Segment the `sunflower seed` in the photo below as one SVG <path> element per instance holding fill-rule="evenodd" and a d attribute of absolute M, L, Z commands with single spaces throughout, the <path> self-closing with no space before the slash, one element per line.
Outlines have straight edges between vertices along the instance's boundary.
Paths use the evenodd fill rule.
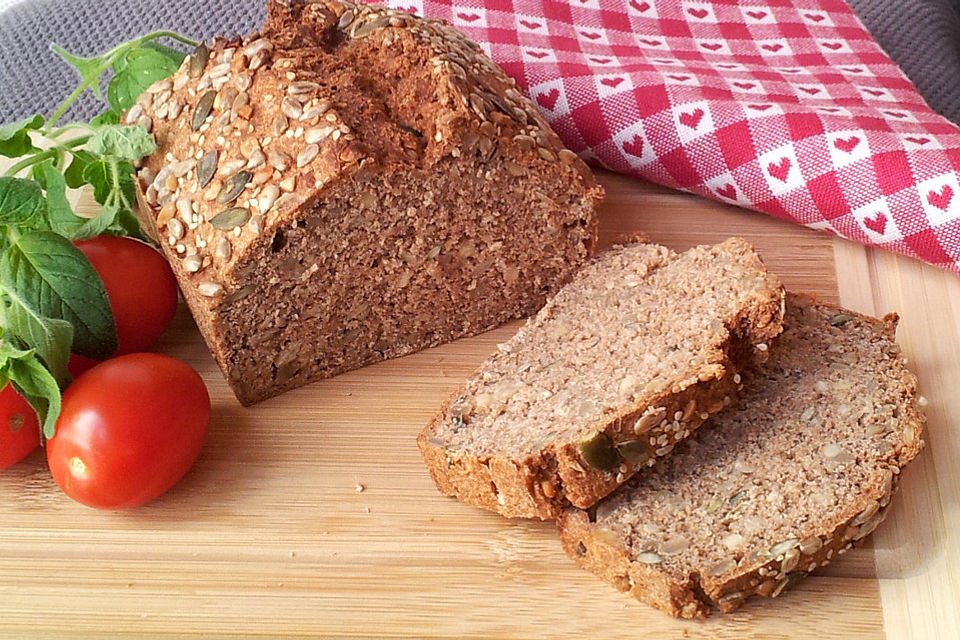
<path fill-rule="evenodd" d="M 279 195 L 280 191 L 276 184 L 271 184 L 264 187 L 259 196 L 259 208 L 262 213 L 266 213 L 273 206 Z"/>
<path fill-rule="evenodd" d="M 198 255 L 194 254 L 184 258 L 182 265 L 184 270 L 189 273 L 196 273 L 202 268 L 202 258 Z"/>
<path fill-rule="evenodd" d="M 794 570 L 798 565 L 800 557 L 800 553 L 797 548 L 792 548 L 784 553 L 784 557 L 781 563 L 781 571 L 784 573 L 788 573 Z"/>
<path fill-rule="evenodd" d="M 281 113 L 291 119 L 298 119 L 302 114 L 302 104 L 297 100 L 291 96 L 286 96 L 281 105 Z"/>
<path fill-rule="evenodd" d="M 727 549 L 733 551 L 740 547 L 743 543 L 744 539 L 740 534 L 735 533 L 731 533 L 723 538 L 722 543 Z"/>
<path fill-rule="evenodd" d="M 350 36 L 356 39 L 361 39 L 366 37 L 378 30 L 389 25 L 389 16 L 383 16 L 367 22 L 354 29 Z"/>
<path fill-rule="evenodd" d="M 242 158 L 233 158 L 235 159 L 225 161 L 220 163 L 218 173 L 221 176 L 226 177 L 232 175 L 244 167 L 245 167 L 247 160 Z"/>
<path fill-rule="evenodd" d="M 214 252 L 216 257 L 225 260 L 230 258 L 232 247 L 230 241 L 227 237 L 221 237 L 218 241 Z"/>
<path fill-rule="evenodd" d="M 326 100 L 322 100 L 315 106 L 305 110 L 300 119 L 306 121 L 318 118 L 329 110 L 331 106 L 330 102 Z"/>
<path fill-rule="evenodd" d="M 184 234 L 184 228 L 182 222 L 175 218 L 171 218 L 167 223 L 167 230 L 170 237 L 171 238 L 176 241 L 182 238 Z"/>
<path fill-rule="evenodd" d="M 557 159 L 556 155 L 551 151 L 543 147 L 538 147 L 537 151 L 540 157 L 549 162 L 555 162 Z"/>
<path fill-rule="evenodd" d="M 805 555 L 812 555 L 821 549 L 823 545 L 822 540 L 817 536 L 811 536 L 804 539 L 799 542 L 799 550 Z"/>
<path fill-rule="evenodd" d="M 346 10 L 339 18 L 337 26 L 339 30 L 344 30 L 353 22 L 354 18 L 354 12 L 350 10 Z"/>
<path fill-rule="evenodd" d="M 795 538 L 790 538 L 779 543 L 770 548 L 769 552 L 771 556 L 776 557 L 799 545 L 799 540 Z"/>
<path fill-rule="evenodd" d="M 210 113 L 212 109 L 217 92 L 211 89 L 201 96 L 194 111 L 191 122 L 193 131 L 198 130 L 203 124 Z"/>
<path fill-rule="evenodd" d="M 315 144 L 309 144 L 303 148 L 297 157 L 296 163 L 298 168 L 301 168 L 310 163 L 319 153 L 319 147 Z"/>
<path fill-rule="evenodd" d="M 291 161 L 291 157 L 285 152 L 273 150 L 268 153 L 268 161 L 271 167 L 282 172 L 288 167 Z"/>
<path fill-rule="evenodd" d="M 231 304 L 247 297 L 256 290 L 256 286 L 252 284 L 248 284 L 236 290 L 232 293 L 225 297 L 223 303 L 226 304 Z"/>
<path fill-rule="evenodd" d="M 737 565 L 736 561 L 731 558 L 728 558 L 712 566 L 708 571 L 708 575 L 713 576 L 719 576 L 735 569 L 736 569 Z"/>
<path fill-rule="evenodd" d="M 251 215 L 249 209 L 244 207 L 235 207 L 224 210 L 210 220 L 210 224 L 215 228 L 222 230 L 229 230 L 242 225 L 248 221 Z"/>
<path fill-rule="evenodd" d="M 243 49 L 243 52 L 249 59 L 264 51 L 270 51 L 274 48 L 272 42 L 264 38 L 260 38 L 250 43 Z"/>
<path fill-rule="evenodd" d="M 144 110 L 142 106 L 137 103 L 129 110 L 125 118 L 125 124 L 132 124 L 143 114 Z"/>
<path fill-rule="evenodd" d="M 221 78 L 226 76 L 230 71 L 231 66 L 229 62 L 225 62 L 216 65 L 209 70 L 207 74 L 210 79 L 213 80 Z"/>
<path fill-rule="evenodd" d="M 181 220 L 186 224 L 190 224 L 193 212 L 191 207 L 192 203 L 189 198 L 179 198 L 176 202 L 176 208 Z"/>
<path fill-rule="evenodd" d="M 725 595 L 717 600 L 718 605 L 723 605 L 734 601 L 743 598 L 744 593 L 737 591 Z"/>
<path fill-rule="evenodd" d="M 853 525 L 860 525 L 869 520 L 879 511 L 880 506 L 878 501 L 874 500 L 867 507 L 862 510 L 852 522 Z"/>
<path fill-rule="evenodd" d="M 189 76 L 193 78 L 197 78 L 201 76 L 209 60 L 209 49 L 205 42 L 201 42 L 194 51 L 190 58 L 189 69 Z"/>
<path fill-rule="evenodd" d="M 197 165 L 197 175 L 199 188 L 203 188 L 207 186 L 215 174 L 218 161 L 218 150 L 211 150 L 204 154 L 199 161 Z"/>
<path fill-rule="evenodd" d="M 305 130 L 304 134 L 304 139 L 306 142 L 311 144 L 320 142 L 327 138 L 334 130 L 333 127 L 325 126 L 320 126 Z"/>
<path fill-rule="evenodd" d="M 649 551 L 641 553 L 637 556 L 637 560 L 642 563 L 647 564 L 659 564 L 664 561 L 662 557 L 658 554 L 654 552 Z"/>
<path fill-rule="evenodd" d="M 214 297 L 222 293 L 223 289 L 222 285 L 214 282 L 205 281 L 198 284 L 198 291 L 203 295 L 207 297 Z"/>
<path fill-rule="evenodd" d="M 241 91 L 246 91 L 251 86 L 252 82 L 252 77 L 248 71 L 244 71 L 237 74 L 234 81 L 237 88 Z"/>
<path fill-rule="evenodd" d="M 320 86 L 318 83 L 309 81 L 295 81 L 290 84 L 287 89 L 288 93 L 292 95 L 297 95 L 297 96 L 311 93 L 317 90 Z"/>
<path fill-rule="evenodd" d="M 235 201 L 252 177 L 252 173 L 244 170 L 236 173 L 225 182 L 217 196 L 217 202 L 221 204 L 226 204 Z"/>
<path fill-rule="evenodd" d="M 266 157 L 264 153 L 259 149 L 255 149 L 251 154 L 248 162 L 246 166 L 249 169 L 256 169 L 264 165 L 266 161 Z"/>
<path fill-rule="evenodd" d="M 673 554 L 681 552 L 689 548 L 690 542 L 686 537 L 678 535 L 679 536 L 674 536 L 661 544 L 660 549 L 663 554 Z"/>
<path fill-rule="evenodd" d="M 286 116 L 282 113 L 278 113 L 275 117 L 272 123 L 271 130 L 272 134 L 276 137 L 278 137 L 285 133 L 288 127 L 288 121 Z"/>

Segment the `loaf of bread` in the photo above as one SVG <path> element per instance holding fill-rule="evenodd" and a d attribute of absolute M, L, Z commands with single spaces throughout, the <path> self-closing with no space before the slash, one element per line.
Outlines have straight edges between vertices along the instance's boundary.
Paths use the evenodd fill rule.
<path fill-rule="evenodd" d="M 371 5 L 287 0 L 269 2 L 267 22 L 260 33 L 200 46 L 173 76 L 151 87 L 125 117 L 151 125 L 158 147 L 139 172 L 143 223 L 160 241 L 203 336 L 238 398 L 247 405 L 316 379 L 469 335 L 534 312 L 591 256 L 596 240 L 595 208 L 603 194 L 585 164 L 562 143 L 512 81 L 461 33 L 446 24 Z"/>
<path fill-rule="evenodd" d="M 613 247 L 591 262 L 509 341 L 488 359 L 460 391 L 454 394 L 417 440 L 427 466 L 441 493 L 510 517 L 553 518 L 566 504 L 588 507 L 673 448 L 676 442 L 689 435 L 707 417 L 731 402 L 740 380 L 737 370 L 756 359 L 764 359 L 768 342 L 780 333 L 784 294 L 778 279 L 767 272 L 759 257 L 745 240 L 732 239 L 714 247 L 700 246 L 679 255 L 664 247 L 645 243 Z"/>
<path fill-rule="evenodd" d="M 739 408 L 722 412 L 658 464 L 588 511 L 568 510 L 557 519 L 564 548 L 576 562 L 626 592 L 676 617 L 704 617 L 713 607 L 728 613 L 753 594 L 775 597 L 800 578 L 835 559 L 872 532 L 884 518 L 902 468 L 919 453 L 924 422 L 914 376 L 907 369 L 894 338 L 897 317 L 892 315 L 879 321 L 803 297 L 789 297 L 783 333 L 771 346 L 771 359 L 757 370 L 744 374 Z"/>

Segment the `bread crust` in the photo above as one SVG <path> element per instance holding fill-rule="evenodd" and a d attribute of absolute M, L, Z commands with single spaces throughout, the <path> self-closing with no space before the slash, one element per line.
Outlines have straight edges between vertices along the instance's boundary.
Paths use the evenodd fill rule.
<path fill-rule="evenodd" d="M 690 369 L 682 380 L 676 380 L 661 391 L 644 395 L 635 402 L 621 408 L 610 418 L 594 425 L 591 430 L 617 444 L 639 438 L 647 443 L 646 461 L 634 462 L 624 459 L 616 471 L 608 472 L 593 468 L 585 460 L 577 442 L 549 443 L 527 458 L 513 459 L 451 451 L 433 437 L 451 404 L 463 389 L 454 393 L 418 437 L 418 444 L 428 470 L 441 493 L 471 505 L 494 511 L 508 517 L 554 519 L 569 505 L 588 508 L 622 484 L 645 466 L 651 466 L 703 423 L 705 416 L 719 411 L 733 402 L 740 386 L 738 371 L 766 357 L 766 351 L 755 349 L 755 345 L 767 343 L 780 333 L 784 301 L 780 282 L 759 263 L 751 265 L 770 278 L 768 287 L 756 293 L 732 321 L 728 339 L 715 347 L 724 356 L 719 360 Z M 650 421 L 641 428 L 644 418 L 656 409 L 657 415 L 680 418 Z M 730 247 L 731 252 L 753 250 L 746 242 L 736 240 Z"/>
<path fill-rule="evenodd" d="M 777 545 L 764 554 L 751 553 L 734 569 L 713 576 L 694 571 L 687 575 L 672 575 L 655 564 L 642 563 L 612 531 L 595 526 L 587 510 L 568 508 L 556 518 L 562 547 L 578 565 L 597 575 L 618 589 L 674 617 L 683 618 L 704 618 L 715 609 L 723 613 L 734 611 L 750 596 L 776 597 L 803 577 L 818 568 L 826 565 L 866 538 L 885 518 L 892 497 L 898 486 L 901 470 L 923 449 L 922 437 L 925 419 L 919 407 L 916 377 L 904 367 L 900 388 L 905 399 L 900 422 L 901 432 L 910 435 L 902 439 L 884 471 L 865 486 L 858 500 L 837 517 L 817 523 L 804 539 L 792 544 Z M 793 295 L 797 299 L 829 308 L 875 326 L 882 336 L 893 342 L 898 318 L 894 313 L 880 320 L 831 305 L 825 305 L 808 296 Z"/>
<path fill-rule="evenodd" d="M 450 25 L 388 8 L 345 1 L 271 0 L 264 29 L 242 38 L 220 38 L 189 56 L 175 75 L 150 87 L 124 118 L 150 127 L 159 146 L 139 170 L 139 217 L 146 231 L 160 242 L 201 332 L 238 399 L 246 406 L 310 381 L 476 333 L 537 310 L 548 291 L 559 287 L 593 251 L 597 240 L 596 206 L 604 193 L 583 161 L 567 149 L 519 88 L 471 40 Z M 323 228 L 322 240 L 382 226 L 393 236 L 371 233 L 362 241 L 296 249 L 297 255 L 284 255 L 282 240 Z M 343 299 L 327 308 L 293 297 L 302 281 L 317 300 L 334 290 Z M 365 297 L 378 305 L 369 322 L 345 313 Z M 518 213 L 534 219 L 525 227 L 508 223 L 506 195 L 515 196 Z M 350 256 L 354 263 L 338 263 L 346 249 L 362 244 L 370 249 Z M 200 167 L 208 160 L 216 171 L 201 184 Z M 373 291 L 360 288 L 379 276 L 386 285 Z M 432 220 L 440 211 L 450 215 L 443 225 Z M 337 279 L 355 264 L 358 274 Z M 484 199 L 493 188 L 504 197 Z"/>

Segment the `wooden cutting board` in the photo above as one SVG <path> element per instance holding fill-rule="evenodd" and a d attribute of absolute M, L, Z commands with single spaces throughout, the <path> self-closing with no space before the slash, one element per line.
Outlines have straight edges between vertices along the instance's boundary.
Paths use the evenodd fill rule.
<path fill-rule="evenodd" d="M 406 358 L 368 367 L 244 409 L 234 400 L 184 308 L 157 349 L 191 363 L 206 379 L 214 404 L 210 438 L 196 466 L 178 486 L 155 502 L 130 512 L 99 512 L 70 501 L 51 482 L 40 451 L 0 476 L 0 638 L 290 637 L 835 638 L 960 638 L 960 428 L 948 420 L 960 415 L 960 278 L 929 266 L 859 247 L 785 222 L 608 174 L 601 176 L 609 194 L 602 211 L 601 241 L 639 230 L 678 250 L 740 234 L 753 242 L 787 286 L 869 313 L 902 312 L 900 339 L 929 401 L 928 447 L 907 474 L 891 514 L 867 547 L 856 549 L 774 601 L 752 601 L 737 613 L 703 622 L 675 621 L 625 596 L 575 566 L 562 552 L 551 523 L 510 521 L 439 496 L 421 462 L 414 438 L 440 404 L 519 323 Z"/>

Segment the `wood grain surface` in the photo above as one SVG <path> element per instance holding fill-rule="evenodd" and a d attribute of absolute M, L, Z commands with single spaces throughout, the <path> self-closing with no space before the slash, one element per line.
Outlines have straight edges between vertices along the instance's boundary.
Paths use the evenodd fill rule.
<path fill-rule="evenodd" d="M 751 240 L 789 287 L 877 315 L 896 309 L 903 317 L 899 338 L 929 400 L 928 447 L 908 472 L 890 515 L 867 547 L 855 549 L 774 601 L 753 600 L 736 613 L 702 622 L 675 621 L 625 596 L 573 565 L 563 554 L 551 523 L 510 521 L 439 496 L 423 468 L 414 437 L 441 403 L 517 325 L 340 376 L 243 410 L 235 401 L 183 308 L 158 348 L 197 367 L 209 386 L 214 406 L 210 438 L 196 466 L 178 486 L 155 502 L 131 512 L 98 512 L 70 501 L 51 482 L 41 451 L 0 475 L 0 638 L 297 638 L 301 637 L 534 638 L 957 638 L 960 633 L 960 433 L 955 422 L 960 413 L 960 277 L 908 260 L 870 250 L 781 221 L 612 175 L 601 176 L 609 194 L 602 211 L 602 242 L 639 230 L 676 249 L 739 235 Z"/>

